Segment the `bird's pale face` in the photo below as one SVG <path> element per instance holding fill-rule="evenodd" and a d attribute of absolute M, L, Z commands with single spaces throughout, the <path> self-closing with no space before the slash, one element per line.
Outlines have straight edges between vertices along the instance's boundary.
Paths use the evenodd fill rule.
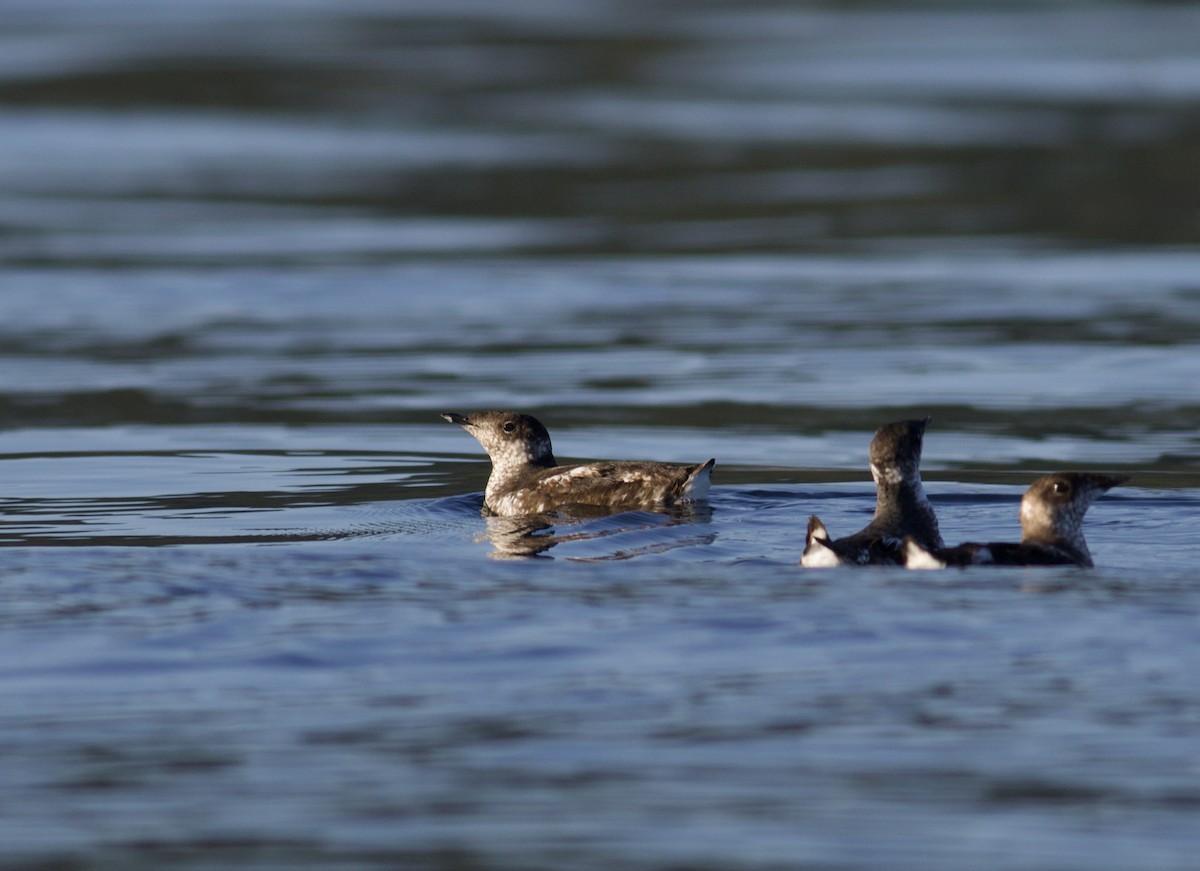
<path fill-rule="evenodd" d="M 1080 535 L 1084 516 L 1093 501 L 1109 489 L 1125 480 L 1124 476 L 1116 476 L 1093 473 L 1068 473 L 1050 474 L 1035 481 L 1026 492 L 1021 502 L 1020 519 L 1025 538 L 1070 539 Z"/>
<path fill-rule="evenodd" d="M 514 412 L 488 411 L 464 415 L 449 413 L 442 415 L 446 419 L 460 425 L 478 440 L 495 465 L 504 467 L 541 466 L 554 464 L 550 437 L 544 426 L 534 417 Z"/>

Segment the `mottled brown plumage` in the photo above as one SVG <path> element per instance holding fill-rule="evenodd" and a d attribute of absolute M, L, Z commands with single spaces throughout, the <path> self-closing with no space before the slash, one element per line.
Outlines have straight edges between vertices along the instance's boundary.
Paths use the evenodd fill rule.
<path fill-rule="evenodd" d="M 507 516 L 544 513 L 575 504 L 617 510 L 706 499 L 714 459 L 694 466 L 644 461 L 609 461 L 559 466 L 554 459 L 550 437 L 544 426 L 535 417 L 514 412 L 492 411 L 469 414 L 445 413 L 441 417 L 462 427 L 479 441 L 492 460 L 492 470 L 485 489 L 484 507 L 491 513 Z"/>

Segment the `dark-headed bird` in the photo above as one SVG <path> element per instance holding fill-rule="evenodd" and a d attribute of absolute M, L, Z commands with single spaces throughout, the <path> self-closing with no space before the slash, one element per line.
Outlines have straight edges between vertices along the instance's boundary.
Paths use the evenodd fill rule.
<path fill-rule="evenodd" d="M 902 565 L 904 538 L 909 537 L 927 547 L 942 547 L 936 514 L 925 493 L 920 476 L 920 466 L 923 438 L 929 419 L 907 420 L 890 423 L 877 430 L 870 444 L 869 452 L 871 473 L 876 486 L 876 508 L 870 523 L 859 532 L 833 540 L 819 517 L 812 515 L 808 524 L 805 549 L 800 562 L 804 567 L 831 567 L 841 565 Z"/>

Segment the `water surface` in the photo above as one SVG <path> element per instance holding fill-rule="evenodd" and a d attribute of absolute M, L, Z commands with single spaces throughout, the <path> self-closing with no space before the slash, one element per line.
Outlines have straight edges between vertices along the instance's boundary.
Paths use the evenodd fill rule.
<path fill-rule="evenodd" d="M 0 45 L 0 681 L 0 866 L 80 868 L 780 869 L 1191 869 L 1200 844 L 1200 716 L 1196 518 L 1200 512 L 1200 253 L 1195 205 L 1200 6 L 1190 3 L 875 4 L 471 2 L 7 3 Z M 1019 495 L 1046 470 L 1098 468 L 1131 476 L 1090 509 L 1085 526 L 1097 569 L 803 572 L 797 565 L 810 513 L 841 534 L 861 528 L 873 508 L 866 445 L 882 422 L 930 415 L 924 477 L 948 541 L 1016 538 Z M 560 458 L 718 459 L 711 503 L 688 510 L 558 518 L 548 526 L 480 516 L 487 460 L 439 411 L 520 408 L 545 420 Z"/>

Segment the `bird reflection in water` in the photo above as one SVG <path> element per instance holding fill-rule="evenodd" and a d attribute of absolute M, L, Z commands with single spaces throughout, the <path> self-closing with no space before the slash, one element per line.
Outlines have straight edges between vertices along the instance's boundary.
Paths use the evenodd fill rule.
<path fill-rule="evenodd" d="M 689 525 L 705 526 L 711 521 L 712 509 L 706 505 L 687 504 L 654 511 L 629 511 L 616 514 L 585 506 L 547 514 L 512 516 L 485 515 L 486 531 L 478 540 L 489 540 L 494 548 L 492 559 L 552 558 L 545 553 L 559 544 L 594 542 L 619 536 L 626 546 L 601 554 L 589 553 L 564 557 L 576 561 L 620 560 L 651 553 L 660 553 L 677 548 L 711 544 L 717 537 L 712 530 L 682 535 L 674 528 Z"/>

